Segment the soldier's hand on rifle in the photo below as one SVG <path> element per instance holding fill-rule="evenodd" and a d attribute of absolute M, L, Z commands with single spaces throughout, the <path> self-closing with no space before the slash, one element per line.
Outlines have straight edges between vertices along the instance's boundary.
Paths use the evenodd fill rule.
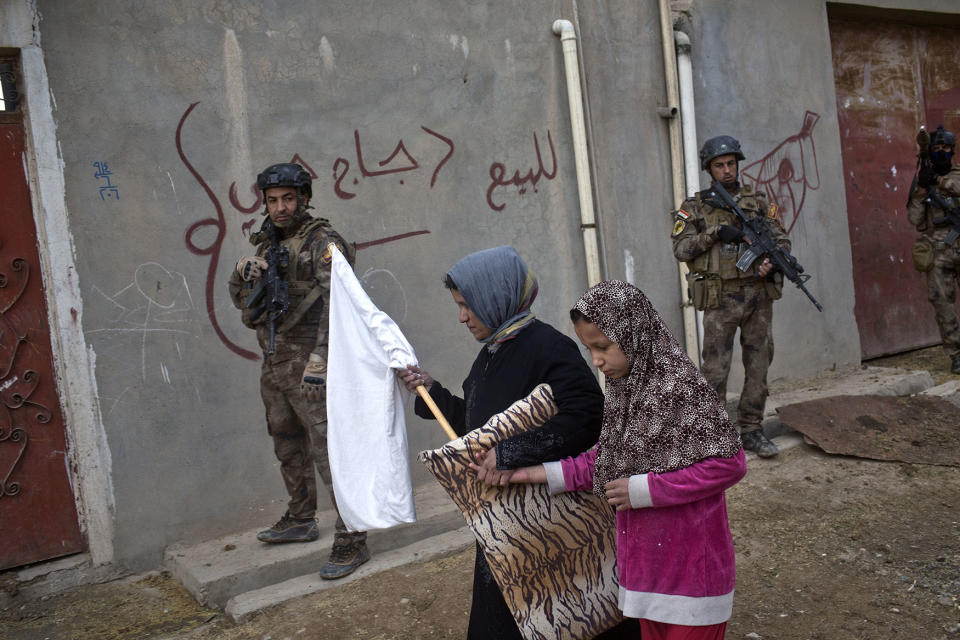
<path fill-rule="evenodd" d="M 247 256 L 240 259 L 237 263 L 236 268 L 237 272 L 244 281 L 251 281 L 260 277 L 263 272 L 269 267 L 267 261 L 262 258 L 255 256 Z"/>
<path fill-rule="evenodd" d="M 730 244 L 741 241 L 744 236 L 743 232 L 737 227 L 730 225 L 719 225 L 717 231 L 717 236 L 719 240 L 725 244 Z"/>
<path fill-rule="evenodd" d="M 773 270 L 773 266 L 769 258 L 770 257 L 765 257 L 757 268 L 757 272 L 760 277 L 765 277 Z"/>
<path fill-rule="evenodd" d="M 311 354 L 302 376 L 300 387 L 301 394 L 309 401 L 320 401 L 325 399 L 325 385 L 327 373 L 327 367 L 323 358 L 315 354 Z"/>
<path fill-rule="evenodd" d="M 924 163 L 918 172 L 917 179 L 917 185 L 922 188 L 926 188 L 937 183 L 937 175 L 931 164 Z"/>

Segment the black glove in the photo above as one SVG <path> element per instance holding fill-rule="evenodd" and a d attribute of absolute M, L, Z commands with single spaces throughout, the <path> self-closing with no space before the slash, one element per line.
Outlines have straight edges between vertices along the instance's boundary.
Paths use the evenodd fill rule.
<path fill-rule="evenodd" d="M 926 188 L 935 183 L 937 178 L 937 175 L 931 164 L 923 164 L 918 172 L 917 179 L 917 183 L 919 187 Z"/>
<path fill-rule="evenodd" d="M 717 230 L 717 236 L 722 243 L 729 244 L 740 241 L 744 235 L 742 231 L 735 226 L 727 225 L 720 225 Z"/>

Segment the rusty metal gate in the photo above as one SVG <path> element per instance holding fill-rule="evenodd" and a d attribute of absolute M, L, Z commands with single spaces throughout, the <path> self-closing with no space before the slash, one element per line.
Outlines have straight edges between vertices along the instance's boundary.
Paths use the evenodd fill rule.
<path fill-rule="evenodd" d="M 68 477 L 65 430 L 54 372 L 46 304 L 40 269 L 37 238 L 24 168 L 24 130 L 16 102 L 15 62 L 0 59 L 3 92 L 0 113 L 0 305 L 0 570 L 84 550 L 84 543 L 79 527 L 74 497 Z"/>
<path fill-rule="evenodd" d="M 830 14 L 830 28 L 849 227 L 852 248 L 855 310 L 864 359 L 940 343 L 933 310 L 926 297 L 925 276 L 913 270 L 910 248 L 918 235 L 906 218 L 906 203 L 916 164 L 916 132 L 921 124 L 932 130 L 940 123 L 960 134 L 960 64 L 957 52 L 960 28 L 939 26 L 933 19 L 929 25 L 915 25 L 881 19 L 852 19 L 834 10 Z M 908 12 L 898 12 L 901 20 Z"/>

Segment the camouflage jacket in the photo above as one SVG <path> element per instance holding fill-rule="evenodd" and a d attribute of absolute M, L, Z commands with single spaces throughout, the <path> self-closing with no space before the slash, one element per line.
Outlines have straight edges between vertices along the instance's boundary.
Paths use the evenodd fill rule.
<path fill-rule="evenodd" d="M 952 227 L 944 218 L 945 214 L 939 207 L 932 203 L 926 201 L 927 191 L 920 192 L 916 187 L 916 181 L 914 181 L 907 207 L 907 216 L 909 221 L 919 231 L 936 243 L 942 243 L 945 237 L 950 231 Z M 948 173 L 939 179 L 938 192 L 949 205 L 955 208 L 960 208 L 960 165 L 955 165 Z"/>
<path fill-rule="evenodd" d="M 289 287 L 290 307 L 276 321 L 275 353 L 270 360 L 275 363 L 301 356 L 305 349 L 327 360 L 331 260 L 328 245 L 334 242 L 353 267 L 355 260 L 356 246 L 352 243 L 348 243 L 332 227 L 327 219 L 309 217 L 294 229 L 284 229 L 280 243 L 290 251 L 289 264 L 282 275 Z M 269 340 L 269 326 L 266 312 L 253 321 L 253 314 L 245 305 L 256 283 L 243 281 L 235 269 L 229 278 L 229 292 L 234 305 L 243 312 L 242 318 L 245 325 L 256 330 L 259 344 L 266 356 Z M 250 242 L 257 246 L 256 255 L 264 258 L 270 243 L 259 234 L 253 234 Z"/>
<path fill-rule="evenodd" d="M 687 199 L 674 214 L 674 224 L 671 236 L 674 254 L 677 260 L 688 263 L 691 273 L 702 276 L 717 277 L 726 280 L 758 278 L 756 270 L 762 262 L 758 258 L 747 272 L 742 272 L 736 267 L 736 263 L 746 249 L 746 243 L 723 244 L 718 238 L 717 231 L 720 224 L 743 228 L 735 213 L 725 208 L 712 197 L 709 189 L 697 193 L 694 197 Z M 789 251 L 791 244 L 782 225 L 775 205 L 770 203 L 762 192 L 756 192 L 751 185 L 744 185 L 733 197 L 747 217 L 766 216 L 777 245 Z"/>

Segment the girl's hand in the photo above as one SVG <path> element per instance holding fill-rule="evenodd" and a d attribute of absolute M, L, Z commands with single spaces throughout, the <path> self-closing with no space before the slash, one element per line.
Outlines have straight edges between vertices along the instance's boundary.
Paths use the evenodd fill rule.
<path fill-rule="evenodd" d="M 542 465 L 520 468 L 513 470 L 496 470 L 496 454 L 491 450 L 476 453 L 476 463 L 470 463 L 469 467 L 477 474 L 479 480 L 488 486 L 505 486 L 511 483 L 546 483 L 545 471 Z"/>
<path fill-rule="evenodd" d="M 604 487 L 609 504 L 615 507 L 617 511 L 624 511 L 632 508 L 629 496 L 629 478 L 621 478 L 608 482 Z"/>

